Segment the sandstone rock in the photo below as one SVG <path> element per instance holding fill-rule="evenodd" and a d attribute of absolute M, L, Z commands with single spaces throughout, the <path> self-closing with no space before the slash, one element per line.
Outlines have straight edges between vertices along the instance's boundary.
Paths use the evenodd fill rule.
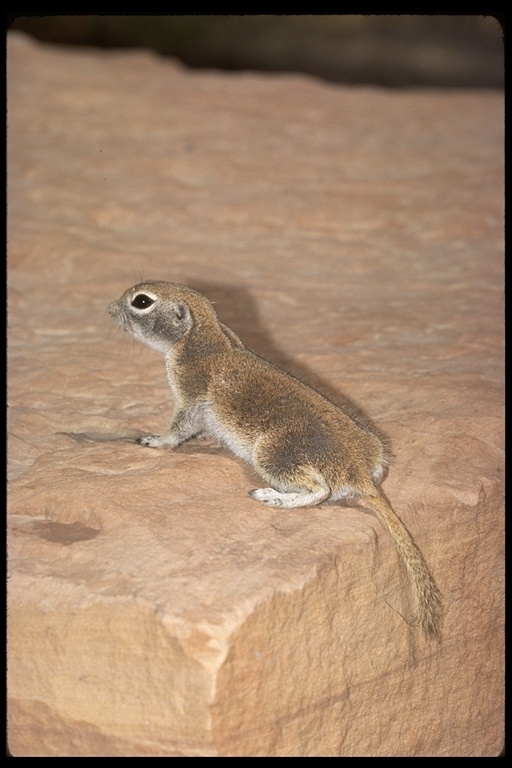
<path fill-rule="evenodd" d="M 503 134 L 503 103 L 497 93 L 357 89 L 329 86 L 304 77 L 192 73 L 145 52 L 113 53 L 45 47 L 13 34 L 8 46 L 9 272 L 9 537 L 8 640 L 9 748 L 15 756 L 296 755 L 496 755 L 503 742 Z M 412 608 L 392 543 L 373 516 L 333 504 L 307 510 L 272 511 L 246 496 L 259 481 L 246 466 L 209 441 L 191 441 L 173 453 L 140 448 L 132 438 L 163 427 L 172 410 L 160 356 L 113 329 L 105 307 L 139 277 L 174 280 L 197 287 L 215 301 L 220 316 L 256 351 L 279 362 L 340 402 L 346 395 L 391 436 L 395 459 L 384 488 L 423 551 L 444 596 L 446 611 L 442 644 L 430 646 L 408 622 Z"/>

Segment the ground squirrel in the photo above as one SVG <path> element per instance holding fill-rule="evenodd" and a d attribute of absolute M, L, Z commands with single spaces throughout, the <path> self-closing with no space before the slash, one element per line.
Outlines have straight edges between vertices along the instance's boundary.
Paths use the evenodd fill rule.
<path fill-rule="evenodd" d="M 427 636 L 438 637 L 441 618 L 440 595 L 421 553 L 379 487 L 388 465 L 388 458 L 384 444 L 374 428 L 361 419 L 348 414 L 301 381 L 246 348 L 234 332 L 220 322 L 210 301 L 198 291 L 181 285 L 158 281 L 147 281 L 129 289 L 116 301 L 109 304 L 109 312 L 117 325 L 164 355 L 168 381 L 174 400 L 174 415 L 169 428 L 163 435 L 138 438 L 143 446 L 174 448 L 190 438 L 201 435 L 212 437 L 250 464 L 271 487 L 255 489 L 249 493 L 253 498 L 268 505 L 286 508 L 316 505 L 329 499 L 342 501 L 375 513 L 392 536 L 413 588 L 417 612 L 416 621 Z"/>

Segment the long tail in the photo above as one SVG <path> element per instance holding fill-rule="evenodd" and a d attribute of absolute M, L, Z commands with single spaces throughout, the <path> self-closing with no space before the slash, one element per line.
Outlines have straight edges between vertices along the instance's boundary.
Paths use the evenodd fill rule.
<path fill-rule="evenodd" d="M 394 541 L 401 559 L 405 567 L 414 592 L 417 615 L 417 622 L 427 637 L 439 638 L 442 615 L 441 595 L 419 549 L 403 523 L 393 510 L 381 490 L 377 489 L 375 493 L 358 499 L 357 504 L 375 513 L 379 519 L 388 530 Z"/>

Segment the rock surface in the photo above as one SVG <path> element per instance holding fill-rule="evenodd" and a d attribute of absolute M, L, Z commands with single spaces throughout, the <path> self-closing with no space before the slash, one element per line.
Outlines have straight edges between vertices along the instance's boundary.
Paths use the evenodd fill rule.
<path fill-rule="evenodd" d="M 53 49 L 13 34 L 8 43 L 9 535 L 8 641 L 9 747 L 15 756 L 290 755 L 496 755 L 503 742 L 503 102 L 498 93 L 356 89 L 325 85 L 305 77 L 194 73 L 142 51 L 128 53 Z M 445 600 L 443 642 L 432 647 L 407 622 L 412 607 L 391 540 L 372 516 L 333 504 L 307 510 L 273 511 L 246 496 L 259 482 L 250 469 L 210 441 L 191 441 L 173 453 L 143 449 L 132 438 L 162 428 L 172 412 L 161 357 L 112 328 L 107 303 L 142 277 L 180 281 L 205 291 L 222 317 L 250 347 L 299 375 L 336 400 L 348 396 L 390 436 L 395 459 L 384 488 L 429 562 Z"/>

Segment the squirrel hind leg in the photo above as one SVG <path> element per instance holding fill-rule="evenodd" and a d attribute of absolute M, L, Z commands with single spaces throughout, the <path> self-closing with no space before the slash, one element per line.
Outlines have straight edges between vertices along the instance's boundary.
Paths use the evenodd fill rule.
<path fill-rule="evenodd" d="M 250 496 L 255 499 L 271 506 L 286 508 L 303 507 L 315 506 L 328 498 L 330 494 L 329 488 L 321 488 L 315 491 L 310 491 L 306 490 L 297 492 L 281 492 L 271 488 L 260 488 L 250 491 Z"/>
<path fill-rule="evenodd" d="M 301 466 L 295 467 L 291 470 L 284 470 L 280 466 L 271 471 L 268 465 L 264 468 L 256 466 L 257 471 L 274 487 L 256 489 L 250 492 L 250 497 L 271 506 L 287 508 L 315 506 L 329 498 L 331 494 L 331 490 L 322 475 L 316 470 L 309 466 Z"/>
<path fill-rule="evenodd" d="M 295 443 L 288 434 L 282 435 L 277 431 L 262 436 L 256 442 L 252 457 L 252 463 L 255 470 L 271 487 L 255 489 L 249 493 L 251 497 L 270 506 L 286 508 L 315 506 L 331 496 L 331 489 L 322 473 L 311 463 L 303 459 Z"/>

